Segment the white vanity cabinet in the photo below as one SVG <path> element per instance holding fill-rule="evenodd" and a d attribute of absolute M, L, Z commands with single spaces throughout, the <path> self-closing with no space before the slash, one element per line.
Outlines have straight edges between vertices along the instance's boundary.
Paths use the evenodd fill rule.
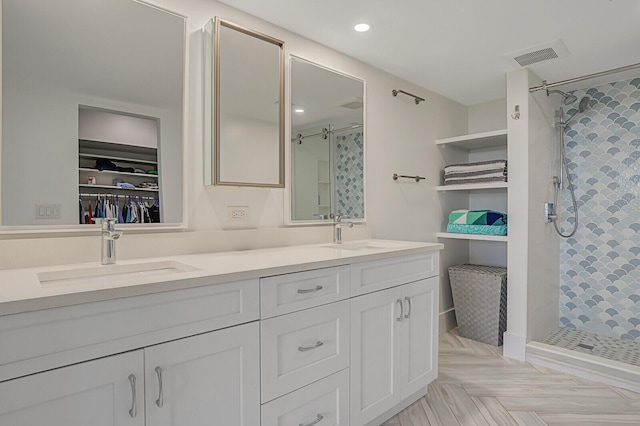
<path fill-rule="evenodd" d="M 321 425 L 336 426 L 349 424 L 349 395 L 348 370 L 350 359 L 350 301 L 350 281 L 349 266 L 340 266 L 261 278 L 261 368 L 262 406 L 262 426 L 278 426 Z"/>
<path fill-rule="evenodd" d="M 200 426 L 210 425 L 212 418 L 224 425 L 253 426 L 259 424 L 259 350 L 258 346 L 259 328 L 257 322 L 182 339 L 123 354 L 108 357 L 0 383 L 0 425 L 7 426 L 177 426 L 181 425 Z"/>
<path fill-rule="evenodd" d="M 144 371 L 143 350 L 103 358 L 0 383 L 0 426 L 145 426 L 144 407 Z"/>
<path fill-rule="evenodd" d="M 439 246 L 421 244 L 420 249 L 395 253 L 373 253 L 365 258 L 336 249 L 332 258 L 327 248 L 319 247 L 318 258 L 329 257 L 328 261 L 308 261 L 314 254 L 304 253 L 307 263 L 252 271 L 251 260 L 266 253 L 248 254 L 247 271 L 213 279 L 214 273 L 201 277 L 193 288 L 179 288 L 190 282 L 177 280 L 168 284 L 159 280 L 160 291 L 135 296 L 131 294 L 149 287 L 122 288 L 119 298 L 73 303 L 83 296 L 82 292 L 69 294 L 68 304 L 0 315 L 0 426 L 325 426 L 376 426 L 425 394 L 427 384 L 437 376 L 437 363 Z"/>
<path fill-rule="evenodd" d="M 437 377 L 438 293 L 439 280 L 436 267 L 431 272 L 423 271 L 423 275 L 437 275 L 356 297 L 351 299 L 351 399 L 351 425 L 356 426 L 380 423 L 393 414 L 387 415 L 394 408 L 398 411 L 425 394 L 427 384 Z M 405 270 L 408 281 L 414 277 L 414 270 L 409 268 Z M 437 253 L 434 259 L 414 258 L 413 261 L 433 261 L 437 264 Z M 380 266 L 373 264 L 360 265 L 360 269 Z M 399 272 L 395 279 L 401 279 L 403 272 Z M 392 263 L 388 267 L 395 269 L 397 264 Z"/>
<path fill-rule="evenodd" d="M 0 383 L 0 426 L 121 426 L 210 426 L 212 419 L 226 425 L 254 426 L 260 423 L 259 289 L 257 280 L 236 282 L 32 312 L 0 317 L 0 374 L 15 377 Z"/>
<path fill-rule="evenodd" d="M 145 355 L 145 388 L 146 426 L 202 426 L 214 424 L 225 425 L 254 426 L 260 423 L 259 361 L 259 326 L 257 322 L 251 323 L 175 341 L 144 349 Z"/>

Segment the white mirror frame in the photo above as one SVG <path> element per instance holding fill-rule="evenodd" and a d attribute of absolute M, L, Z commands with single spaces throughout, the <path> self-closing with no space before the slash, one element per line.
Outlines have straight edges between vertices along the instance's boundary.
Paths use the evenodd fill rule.
<path fill-rule="evenodd" d="M 366 223 L 367 211 L 367 137 L 366 125 L 367 117 L 366 111 L 367 109 L 367 91 L 366 80 L 343 71 L 323 65 L 298 55 L 293 54 L 289 54 L 287 79 L 286 77 L 287 91 L 286 101 L 287 107 L 287 116 L 286 141 L 290 142 L 285 144 L 285 155 L 287 167 L 286 180 L 284 199 L 284 225 L 286 226 L 332 225 L 335 219 L 301 220 L 293 220 L 292 215 L 292 191 L 293 187 L 292 182 L 293 176 L 292 169 L 293 165 L 292 161 L 291 142 L 291 123 L 292 59 L 301 60 L 331 72 L 356 80 L 361 81 L 363 85 L 363 119 L 362 123 L 363 135 L 363 144 L 364 148 L 363 155 L 364 166 L 363 175 L 363 195 L 364 217 L 357 219 L 349 219 L 349 221 L 356 223 Z"/>
<path fill-rule="evenodd" d="M 214 55 L 213 63 L 214 85 L 214 127 L 213 131 L 214 141 L 214 185 L 272 188 L 285 188 L 285 108 L 284 103 L 285 95 L 284 42 L 262 33 L 257 32 L 216 17 L 214 27 L 213 43 Z M 220 114 L 220 29 L 223 26 L 279 47 L 279 59 L 278 92 L 279 104 L 278 113 L 279 117 L 278 128 L 279 133 L 278 174 L 278 183 L 258 183 L 225 181 L 221 180 L 221 165 Z"/>
<path fill-rule="evenodd" d="M 187 184 L 185 175 L 187 168 L 187 151 L 186 144 L 188 133 L 186 125 L 187 121 L 188 99 L 187 93 L 188 87 L 187 75 L 188 71 L 187 63 L 189 46 L 187 28 L 187 16 L 156 5 L 143 0 L 131 0 L 142 4 L 171 14 L 184 20 L 183 45 L 182 118 L 182 180 L 181 213 L 182 221 L 178 223 L 126 224 L 126 231 L 133 233 L 163 232 L 170 231 L 180 231 L 188 229 L 187 216 L 187 203 L 186 198 Z M 79 225 L 2 225 L 2 196 L 0 192 L 0 241 L 5 237 L 17 236 L 32 237 L 44 236 L 99 235 L 101 231 L 101 225 Z M 0 164 L 2 163 L 2 85 L 0 84 Z M 0 32 L 0 82 L 2 82 L 2 36 Z M 2 186 L 2 176 L 0 172 L 0 189 Z M 0 4 L 0 23 L 2 15 L 2 9 Z"/>

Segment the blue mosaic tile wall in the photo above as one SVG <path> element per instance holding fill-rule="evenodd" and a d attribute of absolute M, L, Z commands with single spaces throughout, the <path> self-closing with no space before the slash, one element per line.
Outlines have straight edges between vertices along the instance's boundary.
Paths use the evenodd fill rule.
<path fill-rule="evenodd" d="M 345 217 L 354 218 L 360 218 L 364 217 L 364 173 L 363 136 L 362 132 L 354 132 L 352 133 L 335 135 L 336 157 L 336 204 L 337 214 Z"/>
<path fill-rule="evenodd" d="M 591 109 L 579 116 L 566 132 L 567 155 L 576 193 L 579 215 L 579 231 L 571 238 L 561 240 L 560 325 L 598 334 L 640 341 L 640 78 L 628 80 L 572 92 L 579 100 L 584 96 L 589 96 Z M 569 191 L 564 191 L 561 206 L 571 206 Z M 565 117 L 575 112 L 578 102 L 574 102 Z M 573 208 L 569 208 L 562 216 L 566 221 Z"/>

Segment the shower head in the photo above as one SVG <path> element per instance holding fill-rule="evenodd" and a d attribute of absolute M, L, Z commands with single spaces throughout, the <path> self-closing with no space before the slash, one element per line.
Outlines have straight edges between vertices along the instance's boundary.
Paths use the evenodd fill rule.
<path fill-rule="evenodd" d="M 579 113 L 583 113 L 589 109 L 590 109 L 590 99 L 587 95 L 581 99 L 576 112 L 575 112 L 563 123 L 561 124 L 565 127 L 568 126 L 569 122 Z"/>
<path fill-rule="evenodd" d="M 558 90 L 548 90 L 547 88 L 547 96 L 548 96 L 553 93 L 561 94 L 563 97 L 563 104 L 565 105 L 569 105 L 577 101 L 577 97 L 571 94 L 568 94 L 562 91 Z"/>
<path fill-rule="evenodd" d="M 590 99 L 587 95 L 580 100 L 578 110 L 580 113 L 584 112 L 590 108 L 590 103 L 589 105 Z"/>

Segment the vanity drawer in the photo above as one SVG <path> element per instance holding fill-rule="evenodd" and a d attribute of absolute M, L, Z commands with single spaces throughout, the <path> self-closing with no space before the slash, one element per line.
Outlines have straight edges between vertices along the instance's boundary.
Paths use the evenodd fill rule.
<path fill-rule="evenodd" d="M 345 369 L 324 379 L 263 405 L 261 416 L 261 426 L 297 426 L 301 425 L 344 426 L 349 425 L 349 370 Z"/>
<path fill-rule="evenodd" d="M 259 316 L 259 285 L 256 279 L 250 280 L 146 295 L 31 312 L 0 317 L 0 381 L 147 346 L 256 320 Z"/>
<path fill-rule="evenodd" d="M 261 293 L 261 318 L 268 318 L 341 300 L 347 299 L 350 295 L 350 283 L 349 266 L 340 266 L 269 277 L 260 279 Z"/>
<path fill-rule="evenodd" d="M 360 295 L 420 280 L 439 275 L 439 252 L 430 252 L 416 255 L 403 256 L 379 260 L 359 263 L 355 263 L 350 266 L 351 278 L 351 290 L 352 296 Z"/>
<path fill-rule="evenodd" d="M 263 403 L 271 400 L 345 368 L 349 366 L 350 302 L 347 300 L 261 321 L 261 386 Z"/>

